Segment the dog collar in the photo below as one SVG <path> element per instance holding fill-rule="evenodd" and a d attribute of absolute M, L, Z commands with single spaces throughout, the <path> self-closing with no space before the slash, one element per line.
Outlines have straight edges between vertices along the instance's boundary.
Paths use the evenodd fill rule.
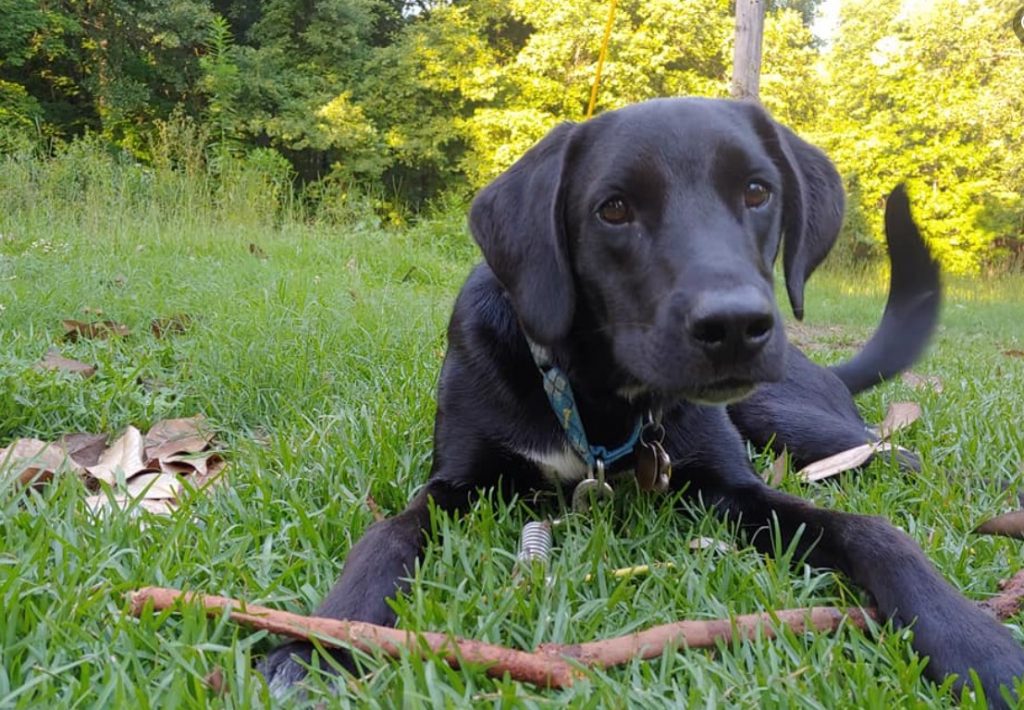
<path fill-rule="evenodd" d="M 604 446 L 590 444 L 585 431 L 568 377 L 557 366 L 540 367 L 545 392 L 554 412 L 560 423 L 572 448 L 586 463 L 590 471 L 594 470 L 599 463 L 608 466 L 633 453 L 643 428 L 643 417 L 638 416 L 632 433 L 622 445 L 610 450 Z"/>
<path fill-rule="evenodd" d="M 660 423 L 660 412 L 656 415 L 649 411 L 646 416 L 638 416 L 632 433 L 626 441 L 617 448 L 610 450 L 603 446 L 593 446 L 588 441 L 570 383 L 564 371 L 553 364 L 549 350 L 527 339 L 532 356 L 542 376 L 543 385 L 550 404 L 573 450 L 587 464 L 587 477 L 574 487 L 572 497 L 572 506 L 578 512 L 586 513 L 596 498 L 610 499 L 615 493 L 605 478 L 606 464 L 611 464 L 627 456 L 632 456 L 634 475 L 641 490 L 663 492 L 668 490 L 672 473 L 671 461 L 662 444 L 665 432 Z"/>
<path fill-rule="evenodd" d="M 634 452 L 644 427 L 644 416 L 638 416 L 633 431 L 624 443 L 613 449 L 598 445 L 591 445 L 588 440 L 568 377 L 563 370 L 552 363 L 547 349 L 540 346 L 528 339 L 531 354 L 542 376 L 544 390 L 551 406 L 572 448 L 585 462 L 591 475 L 599 467 L 609 466 Z"/>

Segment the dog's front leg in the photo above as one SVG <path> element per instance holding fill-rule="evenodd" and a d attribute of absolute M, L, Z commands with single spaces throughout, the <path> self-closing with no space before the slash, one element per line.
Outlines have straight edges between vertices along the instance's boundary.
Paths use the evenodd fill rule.
<path fill-rule="evenodd" d="M 991 706 L 1004 707 L 999 686 L 1006 686 L 1012 693 L 1014 680 L 1024 678 L 1024 649 L 1014 641 L 1007 629 L 966 599 L 945 581 L 912 539 L 881 518 L 821 509 L 806 501 L 767 486 L 757 477 L 747 460 L 742 442 L 724 417 L 705 409 L 702 417 L 680 417 L 669 433 L 678 445 L 686 445 L 678 471 L 690 484 L 690 490 L 731 520 L 737 521 L 758 549 L 769 554 L 775 549 L 770 531 L 778 530 L 783 548 L 796 542 L 797 556 L 814 566 L 838 569 L 871 594 L 880 612 L 899 626 L 910 626 L 914 634 L 913 644 L 918 653 L 930 658 L 925 673 L 936 682 L 956 673 L 958 688 L 970 683 L 969 670 L 977 672 Z"/>
<path fill-rule="evenodd" d="M 387 600 L 407 589 L 417 561 L 426 542 L 426 532 L 430 527 L 430 501 L 440 510 L 452 512 L 465 508 L 476 489 L 448 484 L 436 477 L 431 479 L 400 514 L 373 524 L 351 550 L 345 562 L 341 576 L 328 595 L 316 610 L 313 616 L 368 622 L 381 625 L 394 625 L 396 617 Z M 290 642 L 273 649 L 259 667 L 274 693 L 280 692 L 307 676 L 307 667 L 313 664 L 314 647 L 309 642 Z M 343 650 L 332 650 L 332 656 L 343 667 L 352 669 L 351 655 Z M 331 664 L 321 659 L 318 664 L 323 670 L 331 671 Z"/>

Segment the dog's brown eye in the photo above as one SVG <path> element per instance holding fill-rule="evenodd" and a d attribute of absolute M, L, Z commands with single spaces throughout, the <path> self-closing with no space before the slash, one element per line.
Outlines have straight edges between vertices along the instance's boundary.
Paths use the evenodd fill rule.
<path fill-rule="evenodd" d="M 626 223 L 632 220 L 632 211 L 627 203 L 622 198 L 612 198 L 603 203 L 598 210 L 598 214 L 602 221 L 614 225 L 618 225 Z"/>
<path fill-rule="evenodd" d="M 757 181 L 752 181 L 747 184 L 744 193 L 744 204 L 749 209 L 755 209 L 764 206 L 770 200 L 771 192 L 768 186 L 761 182 Z"/>

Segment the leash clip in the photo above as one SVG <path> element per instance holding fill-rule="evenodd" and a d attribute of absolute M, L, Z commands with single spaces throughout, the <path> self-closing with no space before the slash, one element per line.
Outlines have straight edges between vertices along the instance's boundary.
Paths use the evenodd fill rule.
<path fill-rule="evenodd" d="M 587 513 L 595 502 L 602 500 L 610 500 L 614 498 L 614 491 L 605 479 L 605 463 L 599 456 L 595 461 L 594 466 L 589 468 L 588 477 L 575 486 L 572 496 L 572 506 L 574 511 L 581 514 Z"/>

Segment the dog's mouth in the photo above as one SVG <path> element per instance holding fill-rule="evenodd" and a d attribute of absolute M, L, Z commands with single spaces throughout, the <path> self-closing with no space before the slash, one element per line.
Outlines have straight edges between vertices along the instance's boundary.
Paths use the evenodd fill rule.
<path fill-rule="evenodd" d="M 702 387 L 685 395 L 686 399 L 697 404 L 712 405 L 726 405 L 742 400 L 753 392 L 757 384 L 748 380 L 729 378 Z"/>
<path fill-rule="evenodd" d="M 721 405 L 730 404 L 741 400 L 750 395 L 758 384 L 747 380 L 733 379 L 726 379 L 695 389 L 678 390 L 671 393 L 657 391 L 645 386 L 636 384 L 623 387 L 616 391 L 618 395 L 632 402 L 638 401 L 645 397 L 651 396 L 657 401 L 688 401 L 696 404 L 707 405 Z"/>

